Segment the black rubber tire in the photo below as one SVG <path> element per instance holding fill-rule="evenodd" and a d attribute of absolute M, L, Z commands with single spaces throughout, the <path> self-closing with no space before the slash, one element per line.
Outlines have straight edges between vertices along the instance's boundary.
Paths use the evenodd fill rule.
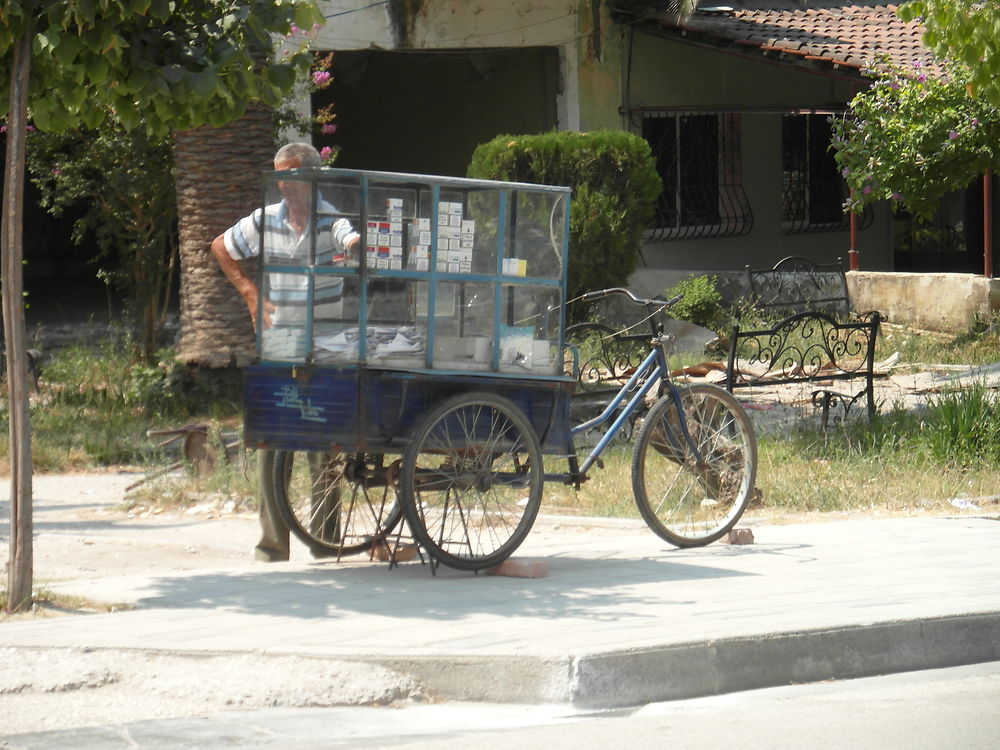
<path fill-rule="evenodd" d="M 400 488 L 403 509 L 413 537 L 435 561 L 460 570 L 478 570 L 495 566 L 510 556 L 524 540 L 533 524 L 540 505 L 544 479 L 541 449 L 537 435 L 521 410 L 509 400 L 489 393 L 471 392 L 448 398 L 420 420 L 403 455 Z"/>
<path fill-rule="evenodd" d="M 309 547 L 314 556 L 340 557 L 366 551 L 383 539 L 398 525 L 402 517 L 402 509 L 398 500 L 396 483 L 391 481 L 371 486 L 366 483 L 349 480 L 344 474 L 345 460 L 343 455 L 318 452 L 277 450 L 274 455 L 273 477 L 275 498 L 279 511 L 293 534 Z"/>
<path fill-rule="evenodd" d="M 656 402 L 644 419 L 633 450 L 632 479 L 634 496 L 643 519 L 658 536 L 677 547 L 703 546 L 719 539 L 735 525 L 744 511 L 754 490 L 757 465 L 757 446 L 752 424 L 739 402 L 727 391 L 712 385 L 696 385 L 678 389 L 688 431 L 703 461 L 700 467 L 682 432 L 676 403 L 669 391 Z"/>

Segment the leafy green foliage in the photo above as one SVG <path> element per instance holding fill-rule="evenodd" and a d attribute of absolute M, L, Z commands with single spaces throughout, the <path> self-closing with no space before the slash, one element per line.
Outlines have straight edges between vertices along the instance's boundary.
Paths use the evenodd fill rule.
<path fill-rule="evenodd" d="M 932 218 L 942 196 L 950 192 L 964 189 L 988 168 L 1000 166 L 1000 111 L 981 98 L 970 97 L 964 85 L 960 66 L 951 66 L 952 75 L 945 79 L 928 77 L 917 68 L 906 71 L 885 64 L 869 73 L 877 79 L 872 87 L 856 96 L 851 103 L 852 116 L 833 120 L 835 157 L 852 192 L 849 209 L 859 213 L 865 204 L 883 200 L 891 200 L 920 219 Z"/>
<path fill-rule="evenodd" d="M 168 140 L 148 137 L 143 131 L 125 131 L 119 126 L 108 126 L 96 131 L 73 129 L 60 134 L 36 132 L 29 134 L 28 165 L 34 184 L 40 189 L 42 205 L 58 217 L 68 208 L 83 207 L 83 213 L 73 226 L 73 240 L 79 243 L 92 234 L 99 247 L 100 274 L 111 286 L 127 294 L 130 302 L 126 311 L 130 319 L 141 323 L 143 351 L 148 358 L 155 352 L 165 317 L 177 252 L 176 228 L 177 212 L 172 170 L 172 151 Z"/>
<path fill-rule="evenodd" d="M 900 4 L 896 13 L 904 20 L 920 20 L 924 27 L 923 41 L 940 59 L 952 59 L 965 65 L 961 83 L 970 85 L 973 95 L 1000 108 L 1000 5 L 993 1 L 973 0 L 911 0 Z"/>
<path fill-rule="evenodd" d="M 235 370 L 207 370 L 182 365 L 171 350 L 161 350 L 149 363 L 128 338 L 111 337 L 98 348 L 77 344 L 57 351 L 43 367 L 38 392 L 32 400 L 33 466 L 38 471 L 61 471 L 119 464 L 151 464 L 155 447 L 146 435 L 147 429 L 177 426 L 193 420 L 218 419 L 237 423 L 240 411 L 240 373 Z M 0 457 L 7 457 L 8 415 L 0 412 Z"/>
<path fill-rule="evenodd" d="M 706 275 L 688 277 L 668 290 L 665 295 L 668 299 L 682 294 L 681 299 L 670 308 L 669 315 L 674 318 L 688 321 L 713 330 L 718 330 L 720 326 L 727 318 L 723 308 L 721 293 L 717 290 L 717 277 Z"/>
<path fill-rule="evenodd" d="M 616 131 L 596 131 L 591 133 L 559 132 L 525 136 L 501 135 L 478 147 L 472 157 L 468 172 L 469 177 L 572 187 L 573 191 L 570 222 L 568 292 L 571 299 L 588 290 L 624 285 L 637 265 L 643 232 L 651 221 L 656 199 L 662 189 L 648 143 L 637 135 Z"/>
<path fill-rule="evenodd" d="M 142 126 L 149 135 L 165 136 L 169 131 L 206 124 L 221 125 L 240 117 L 248 102 L 258 100 L 275 107 L 294 82 L 297 71 L 307 71 L 312 59 L 304 48 L 273 60 L 273 35 L 288 36 L 295 27 L 310 28 L 324 21 L 313 0 L 249 0 L 237 3 L 226 0 L 108 0 L 80 2 L 69 0 L 12 0 L 0 6 L 0 116 L 6 113 L 9 97 L 11 50 L 16 40 L 31 32 L 34 36 L 28 110 L 37 129 L 59 132 L 81 125 L 95 129 L 111 119 L 130 129 Z"/>

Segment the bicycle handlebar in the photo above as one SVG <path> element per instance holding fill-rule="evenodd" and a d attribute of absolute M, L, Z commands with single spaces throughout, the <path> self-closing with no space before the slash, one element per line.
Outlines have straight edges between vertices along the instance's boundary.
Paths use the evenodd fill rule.
<path fill-rule="evenodd" d="M 669 308 L 683 298 L 682 294 L 669 299 L 655 298 L 651 299 L 638 297 L 627 289 L 618 287 L 587 292 L 580 296 L 580 301 L 591 301 L 617 294 L 628 297 L 633 303 L 645 306 L 654 306 L 663 309 Z"/>

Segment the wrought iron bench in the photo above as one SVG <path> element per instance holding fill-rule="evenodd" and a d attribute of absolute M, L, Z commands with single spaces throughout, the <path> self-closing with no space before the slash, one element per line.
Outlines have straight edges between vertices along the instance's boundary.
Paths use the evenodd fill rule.
<path fill-rule="evenodd" d="M 844 420 L 853 405 L 860 401 L 865 404 L 869 420 L 876 414 L 874 383 L 874 353 L 881 317 L 876 310 L 859 321 L 839 322 L 829 315 L 819 312 L 804 312 L 791 315 L 770 328 L 759 330 L 741 330 L 739 326 L 733 328 L 727 364 L 726 388 L 731 392 L 754 387 L 764 389 L 791 384 L 806 385 L 811 403 L 820 409 L 823 427 L 827 426 L 831 407 L 842 407 Z"/>
<path fill-rule="evenodd" d="M 773 311 L 783 314 L 810 311 L 822 311 L 841 317 L 847 317 L 851 311 L 846 275 L 840 258 L 833 262 L 819 263 L 800 256 L 788 256 L 778 261 L 771 269 L 755 269 L 746 266 L 747 282 L 753 304 L 764 312 Z"/>

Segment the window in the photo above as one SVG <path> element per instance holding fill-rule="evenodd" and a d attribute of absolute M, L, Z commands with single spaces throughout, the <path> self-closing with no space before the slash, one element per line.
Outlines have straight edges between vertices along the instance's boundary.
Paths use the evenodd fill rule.
<path fill-rule="evenodd" d="M 782 121 L 782 168 L 783 172 L 782 221 L 784 230 L 787 234 L 845 230 L 849 224 L 849 217 L 843 206 L 848 196 L 846 184 L 841 177 L 831 147 L 832 132 L 828 117 L 824 115 L 784 115 Z M 858 227 L 865 228 L 871 224 L 873 213 L 867 206 Z"/>
<path fill-rule="evenodd" d="M 649 142 L 664 188 L 657 202 L 653 225 L 647 236 L 650 241 L 743 235 L 751 230 L 753 218 L 742 184 L 740 145 L 741 137 L 739 116 L 707 114 L 645 114 L 642 123 L 642 135 Z"/>

